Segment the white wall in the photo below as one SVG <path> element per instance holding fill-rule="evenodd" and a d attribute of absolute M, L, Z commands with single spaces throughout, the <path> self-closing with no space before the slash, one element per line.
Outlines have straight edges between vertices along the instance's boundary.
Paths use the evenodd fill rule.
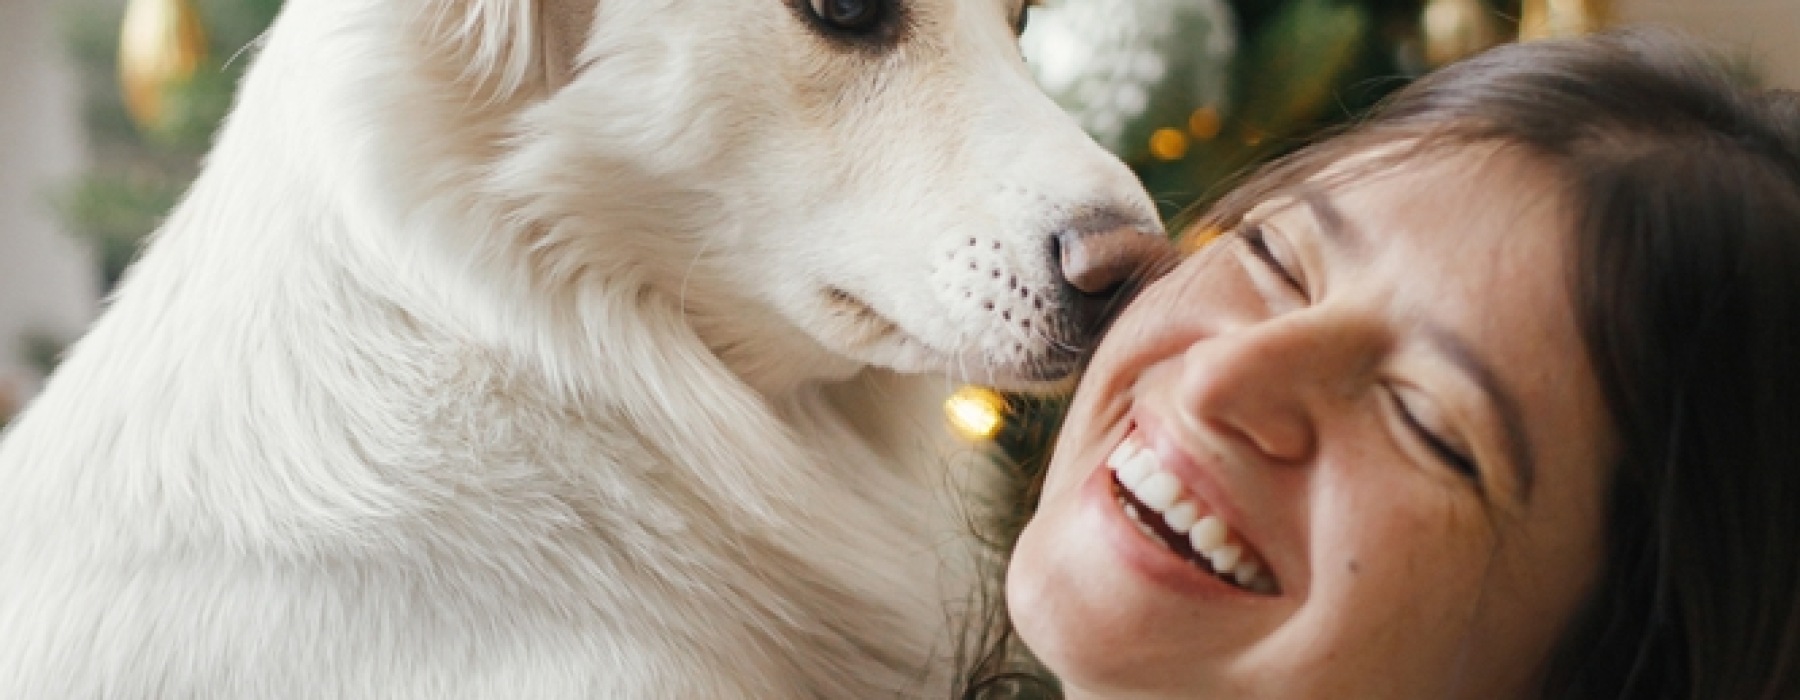
<path fill-rule="evenodd" d="M 1693 33 L 1728 51 L 1755 58 L 1772 86 L 1800 89 L 1800 0 L 1617 0 L 1615 7 L 1619 21 L 1662 24 Z"/>
<path fill-rule="evenodd" d="M 81 169 L 83 154 L 78 85 L 63 52 L 53 0 L 0 0 L 0 383 L 30 383 L 19 343 L 25 333 L 46 331 L 73 337 L 93 315 L 99 273 L 87 250 L 65 234 L 49 199 Z"/>

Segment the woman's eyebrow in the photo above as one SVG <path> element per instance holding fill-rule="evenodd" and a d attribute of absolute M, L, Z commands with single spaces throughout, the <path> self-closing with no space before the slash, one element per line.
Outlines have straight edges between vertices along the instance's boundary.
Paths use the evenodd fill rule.
<path fill-rule="evenodd" d="M 1457 366 L 1471 376 L 1492 407 L 1494 415 L 1498 416 L 1507 460 L 1513 465 L 1523 502 L 1529 502 L 1535 475 L 1535 466 L 1518 400 L 1496 373 L 1492 365 L 1484 360 L 1471 344 L 1448 329 L 1427 321 L 1424 325 L 1427 340 Z"/>
<path fill-rule="evenodd" d="M 1296 187 L 1295 196 L 1310 209 L 1325 239 L 1358 252 L 1366 246 L 1366 237 L 1359 227 L 1353 224 L 1325 191 L 1313 183 L 1303 183 Z"/>

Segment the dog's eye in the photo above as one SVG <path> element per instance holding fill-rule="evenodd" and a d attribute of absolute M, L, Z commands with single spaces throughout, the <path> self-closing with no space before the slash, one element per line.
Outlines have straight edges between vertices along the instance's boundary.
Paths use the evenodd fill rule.
<path fill-rule="evenodd" d="M 856 33 L 866 32 L 875 28 L 883 17 L 886 0 L 810 0 L 810 6 L 816 18 L 832 29 L 845 32 Z"/>

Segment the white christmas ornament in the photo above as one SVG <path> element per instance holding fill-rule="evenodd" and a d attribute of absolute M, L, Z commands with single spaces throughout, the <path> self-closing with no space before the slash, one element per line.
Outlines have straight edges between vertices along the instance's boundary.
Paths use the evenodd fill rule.
<path fill-rule="evenodd" d="M 1227 113 L 1232 59 L 1236 55 L 1238 41 L 1234 15 L 1223 0 L 1054 0 L 1033 10 L 1028 29 L 1021 40 L 1025 57 L 1042 86 L 1100 143 L 1130 161 L 1148 152 L 1150 136 L 1158 127 L 1183 127 L 1196 107 L 1209 107 L 1221 114 Z"/>

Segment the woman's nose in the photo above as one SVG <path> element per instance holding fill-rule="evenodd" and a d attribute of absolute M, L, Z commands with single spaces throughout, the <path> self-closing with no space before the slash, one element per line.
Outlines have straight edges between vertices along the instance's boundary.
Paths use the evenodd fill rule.
<path fill-rule="evenodd" d="M 1301 464 L 1316 452 L 1320 422 L 1338 402 L 1333 399 L 1353 390 L 1368 363 L 1369 338 L 1352 323 L 1335 322 L 1303 311 L 1240 325 L 1194 343 L 1185 353 L 1178 391 L 1187 422 L 1218 432 L 1275 464 Z"/>

